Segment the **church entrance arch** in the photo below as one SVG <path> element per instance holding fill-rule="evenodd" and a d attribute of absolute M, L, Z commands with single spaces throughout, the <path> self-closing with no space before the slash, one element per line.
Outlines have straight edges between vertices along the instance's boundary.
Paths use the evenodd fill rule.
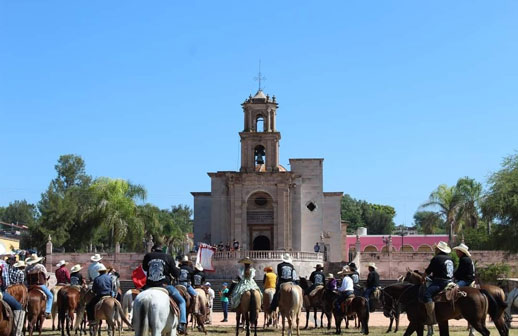
<path fill-rule="evenodd" d="M 252 194 L 247 201 L 247 224 L 249 235 L 249 240 L 251 249 L 256 250 L 272 250 L 274 245 L 273 233 L 274 221 L 274 210 L 272 197 L 266 192 L 259 191 Z"/>

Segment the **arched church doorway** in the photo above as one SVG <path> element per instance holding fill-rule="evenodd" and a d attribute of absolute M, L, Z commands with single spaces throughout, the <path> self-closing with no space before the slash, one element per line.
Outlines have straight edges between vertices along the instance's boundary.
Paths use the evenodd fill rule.
<path fill-rule="evenodd" d="M 258 235 L 253 241 L 253 250 L 269 250 L 271 249 L 270 244 L 270 239 L 267 237 L 263 235 Z"/>
<path fill-rule="evenodd" d="M 252 194 L 247 201 L 247 226 L 249 235 L 248 240 L 250 249 L 255 250 L 270 250 L 274 249 L 273 227 L 274 227 L 274 213 L 273 198 L 266 192 L 259 191 Z"/>

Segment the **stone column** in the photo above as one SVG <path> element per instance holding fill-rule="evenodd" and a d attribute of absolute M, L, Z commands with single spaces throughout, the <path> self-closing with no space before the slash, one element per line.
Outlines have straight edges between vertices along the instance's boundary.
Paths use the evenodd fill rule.
<path fill-rule="evenodd" d="M 146 251 L 147 253 L 151 252 L 152 248 L 154 243 L 153 244 L 153 240 L 152 236 L 150 236 L 146 243 Z"/>
<path fill-rule="evenodd" d="M 53 245 L 52 243 L 50 233 L 48 236 L 48 240 L 46 244 L 46 256 L 47 268 L 51 273 L 53 269 L 53 257 L 52 255 Z"/>

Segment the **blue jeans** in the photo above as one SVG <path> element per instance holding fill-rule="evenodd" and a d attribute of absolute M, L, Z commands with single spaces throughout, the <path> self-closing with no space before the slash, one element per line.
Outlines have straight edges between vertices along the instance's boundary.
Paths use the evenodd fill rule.
<path fill-rule="evenodd" d="M 471 284 L 471 282 L 467 282 L 463 280 L 459 280 L 455 283 L 460 287 L 465 287 L 463 286 L 469 287 Z"/>
<path fill-rule="evenodd" d="M 371 287 L 367 288 L 364 292 L 363 297 L 367 299 L 368 302 L 370 297 L 370 296 L 372 292 L 377 288 L 375 287 Z"/>
<path fill-rule="evenodd" d="M 5 301 L 10 307 L 13 311 L 20 310 L 22 310 L 22 307 L 20 303 L 12 296 L 7 292 L 6 291 L 2 291 L 3 301 Z"/>
<path fill-rule="evenodd" d="M 51 291 L 44 285 L 39 285 L 39 286 L 46 295 L 47 297 L 46 306 L 46 310 L 44 311 L 48 314 L 52 313 L 51 312 L 53 301 L 53 295 Z"/>
<path fill-rule="evenodd" d="M 431 285 L 426 289 L 424 293 L 423 298 L 424 303 L 432 302 L 433 300 L 433 296 L 438 293 L 443 289 L 444 289 L 449 282 L 448 280 L 437 279 L 432 281 Z"/>
<path fill-rule="evenodd" d="M 184 299 L 177 289 L 173 286 L 169 285 L 165 287 L 168 291 L 170 295 L 175 301 L 178 305 L 180 310 L 180 323 L 184 323 L 183 324 L 187 323 L 186 310 L 186 303 Z"/>
<path fill-rule="evenodd" d="M 226 302 L 222 302 L 223 311 L 224 319 L 225 320 L 229 319 L 228 318 L 228 307 L 229 303 L 228 301 Z"/>
<path fill-rule="evenodd" d="M 197 292 L 195 290 L 191 285 L 191 284 L 183 282 L 180 282 L 180 285 L 183 285 L 187 290 L 190 295 L 194 297 L 195 296 L 197 296 Z"/>

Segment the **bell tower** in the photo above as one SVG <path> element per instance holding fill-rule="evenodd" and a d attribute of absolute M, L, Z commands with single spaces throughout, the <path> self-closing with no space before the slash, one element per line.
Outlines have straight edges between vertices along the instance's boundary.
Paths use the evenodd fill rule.
<path fill-rule="evenodd" d="M 274 96 L 270 98 L 269 95 L 265 95 L 260 88 L 252 98 L 251 94 L 248 99 L 242 104 L 244 115 L 244 127 L 243 131 L 239 133 L 241 140 L 241 165 L 240 172 L 275 172 L 279 171 L 279 149 L 280 133 L 276 131 L 276 110 L 278 105 Z"/>

